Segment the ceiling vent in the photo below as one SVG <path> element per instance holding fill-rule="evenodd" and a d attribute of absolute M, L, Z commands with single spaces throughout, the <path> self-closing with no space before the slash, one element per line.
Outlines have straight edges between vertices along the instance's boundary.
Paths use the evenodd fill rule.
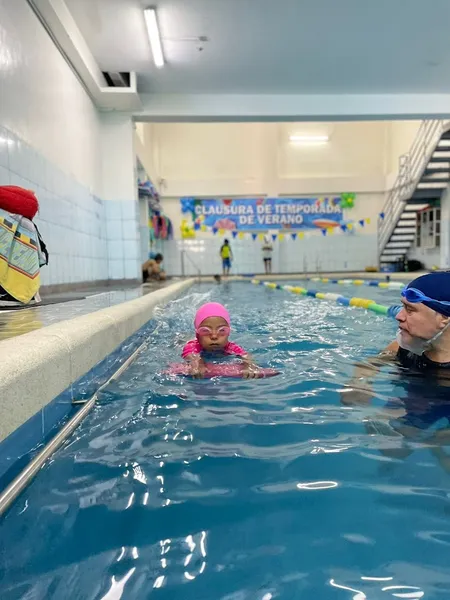
<path fill-rule="evenodd" d="M 126 88 L 130 87 L 130 73 L 126 72 L 102 72 L 108 84 L 108 87 L 112 87 L 116 88 L 121 87 L 126 87 Z"/>

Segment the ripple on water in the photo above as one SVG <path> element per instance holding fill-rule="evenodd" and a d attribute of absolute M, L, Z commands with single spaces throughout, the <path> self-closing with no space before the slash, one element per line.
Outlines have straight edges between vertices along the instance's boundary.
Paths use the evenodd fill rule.
<path fill-rule="evenodd" d="M 54 600 L 66 597 L 87 600 L 167 599 L 200 600 L 260 600 L 308 598 L 358 600 L 401 598 L 449 599 L 450 577 L 448 566 L 450 483 L 446 450 L 427 443 L 428 430 L 403 429 L 383 411 L 387 401 L 401 409 L 405 396 L 404 375 L 394 368 L 386 369 L 375 384 L 372 402 L 362 406 L 341 405 L 341 392 L 352 373 L 352 364 L 390 342 L 395 326 L 390 320 L 358 310 L 238 283 L 219 286 L 198 286 L 187 296 L 156 312 L 155 329 L 144 352 L 126 373 L 101 394 L 100 402 L 67 443 L 44 468 L 1 523 L 0 548 L 0 598 L 8 599 Z M 259 363 L 281 370 L 281 376 L 257 381 L 227 380 L 194 381 L 162 375 L 168 363 L 177 362 L 184 342 L 192 335 L 192 322 L 196 307 L 208 300 L 224 301 L 232 311 L 234 339 L 248 349 Z M 382 292 L 368 287 L 365 293 L 379 296 Z"/>

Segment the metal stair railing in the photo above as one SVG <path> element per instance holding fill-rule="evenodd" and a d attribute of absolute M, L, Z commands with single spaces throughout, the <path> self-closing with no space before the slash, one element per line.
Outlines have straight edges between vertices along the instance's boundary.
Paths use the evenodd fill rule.
<path fill-rule="evenodd" d="M 378 230 L 378 253 L 380 258 L 388 242 L 409 199 L 414 192 L 442 134 L 448 126 L 448 121 L 440 120 L 424 120 L 421 124 L 409 152 L 401 156 L 399 160 L 399 172 L 393 187 L 389 193 L 381 212 L 384 213 L 384 218 L 379 217 Z"/>

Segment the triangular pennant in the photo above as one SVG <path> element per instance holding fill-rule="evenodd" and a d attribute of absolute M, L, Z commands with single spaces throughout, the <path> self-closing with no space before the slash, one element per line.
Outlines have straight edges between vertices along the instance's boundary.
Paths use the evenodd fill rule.
<path fill-rule="evenodd" d="M 294 239 L 294 242 L 297 238 L 297 233 L 291 233 L 291 237 L 293 241 Z"/>
<path fill-rule="evenodd" d="M 345 232 L 347 231 L 347 226 L 348 225 L 344 224 L 340 226 L 342 231 Z"/>
<path fill-rule="evenodd" d="M 353 224 L 351 223 L 350 222 L 347 226 L 347 228 L 349 231 L 353 230 Z"/>
<path fill-rule="evenodd" d="M 263 235 L 265 234 L 261 233 L 258 235 L 259 240 L 263 241 L 265 236 Z"/>
<path fill-rule="evenodd" d="M 219 230 L 215 227 L 213 227 L 212 230 L 213 234 L 216 235 L 218 231 Z"/>
<path fill-rule="evenodd" d="M 245 235 L 245 233 L 243 232 L 239 232 L 238 236 L 240 240 L 244 239 Z"/>
<path fill-rule="evenodd" d="M 327 230 L 326 229 L 322 229 L 322 233 L 324 237 L 325 236 L 327 235 Z"/>
<path fill-rule="evenodd" d="M 366 218 L 365 221 L 366 224 L 370 224 L 371 221 L 370 218 Z"/>
<path fill-rule="evenodd" d="M 362 219 L 358 221 L 360 226 L 363 227 L 364 227 L 364 219 Z"/>
<path fill-rule="evenodd" d="M 384 212 L 380 212 L 379 215 L 379 217 L 383 220 L 385 218 L 385 214 Z"/>
<path fill-rule="evenodd" d="M 276 241 L 277 239 L 277 234 L 272 234 L 272 236 L 271 236 L 273 241 Z"/>
<path fill-rule="evenodd" d="M 219 229 L 219 235 L 223 236 L 225 234 L 225 230 L 223 229 Z"/>
<path fill-rule="evenodd" d="M 257 239 L 257 235 L 256 233 L 252 233 L 252 239 L 255 240 Z"/>
<path fill-rule="evenodd" d="M 300 240 L 301 239 L 304 239 L 304 234 L 305 236 L 304 232 L 300 232 L 298 236 Z"/>
<path fill-rule="evenodd" d="M 238 234 L 238 232 L 236 231 L 232 231 L 232 236 L 234 240 Z"/>

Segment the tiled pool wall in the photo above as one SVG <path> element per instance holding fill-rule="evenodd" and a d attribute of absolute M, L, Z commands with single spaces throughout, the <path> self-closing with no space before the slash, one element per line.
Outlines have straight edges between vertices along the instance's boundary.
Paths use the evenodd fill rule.
<path fill-rule="evenodd" d="M 36 452 L 55 432 L 63 420 L 73 414 L 78 408 L 72 404 L 73 400 L 88 399 L 131 355 L 151 333 L 153 326 L 152 320 L 155 308 L 166 304 L 186 292 L 194 280 L 185 280 L 131 301 L 44 328 L 0 343 L 0 351 L 5 357 L 0 366 L 0 440 L 0 490 L 11 481 L 30 460 Z"/>

